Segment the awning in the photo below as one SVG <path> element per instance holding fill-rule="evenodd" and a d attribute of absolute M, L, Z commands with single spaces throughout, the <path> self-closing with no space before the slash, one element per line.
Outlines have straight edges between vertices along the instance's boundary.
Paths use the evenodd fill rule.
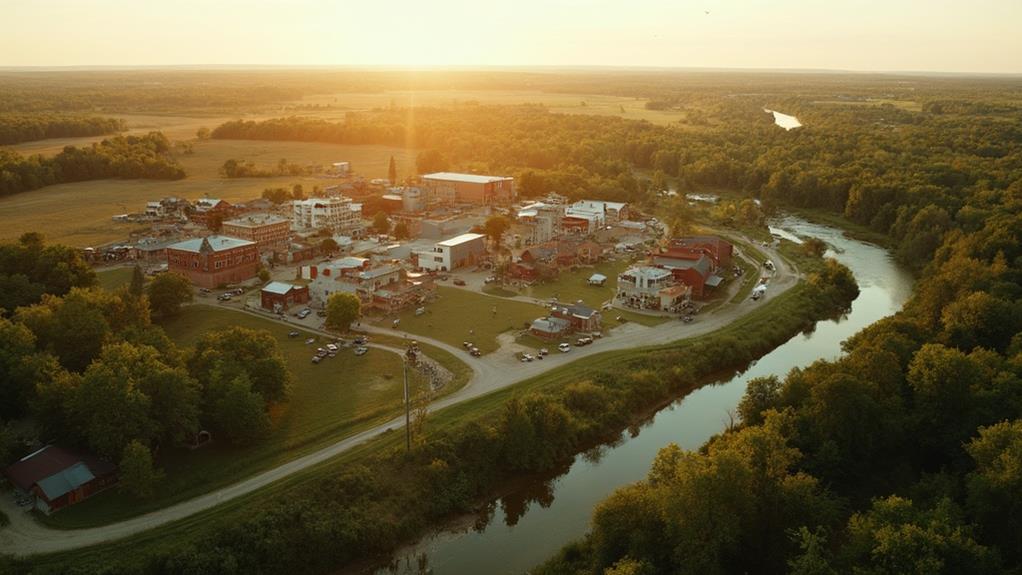
<path fill-rule="evenodd" d="M 722 276 L 715 275 L 711 275 L 705 280 L 705 285 L 711 287 L 718 287 L 723 280 Z"/>

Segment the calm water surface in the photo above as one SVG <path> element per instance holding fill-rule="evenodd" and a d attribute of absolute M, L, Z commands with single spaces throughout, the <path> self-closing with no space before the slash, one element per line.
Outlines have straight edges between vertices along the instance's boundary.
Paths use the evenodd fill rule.
<path fill-rule="evenodd" d="M 768 113 L 772 113 L 776 125 L 788 131 L 802 126 L 801 122 L 796 117 L 779 112 L 767 109 L 763 110 Z"/>
<path fill-rule="evenodd" d="M 898 268 L 884 249 L 844 237 L 839 230 L 790 217 L 774 222 L 773 233 L 787 237 L 812 236 L 825 240 L 832 248 L 830 254 L 852 270 L 862 291 L 848 315 L 836 321 L 819 322 L 812 334 L 799 334 L 758 361 L 753 367 L 728 381 L 700 388 L 659 412 L 645 425 L 622 434 L 617 442 L 582 455 L 558 475 L 527 483 L 508 495 L 492 502 L 490 512 L 475 518 L 475 526 L 438 533 L 400 551 L 391 567 L 375 571 L 379 575 L 391 573 L 431 573 L 439 575 L 484 574 L 521 574 L 553 555 L 564 545 L 585 535 L 594 506 L 618 487 L 643 478 L 658 450 L 670 442 L 693 450 L 727 425 L 727 411 L 736 407 L 750 378 L 771 375 L 782 376 L 793 368 L 806 366 L 818 359 L 834 359 L 841 354 L 840 343 L 864 327 L 899 310 L 911 293 L 912 279 L 908 273 Z"/>

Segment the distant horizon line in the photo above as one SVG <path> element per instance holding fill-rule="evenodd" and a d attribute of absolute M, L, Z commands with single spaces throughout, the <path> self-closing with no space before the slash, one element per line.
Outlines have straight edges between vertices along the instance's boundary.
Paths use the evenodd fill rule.
<path fill-rule="evenodd" d="M 1 72 L 115 71 L 150 70 L 337 70 L 411 71 L 527 71 L 550 72 L 564 71 L 571 72 L 595 71 L 630 72 L 715 72 L 822 74 L 886 75 L 953 77 L 1022 77 L 1022 71 L 1012 72 L 987 72 L 932 70 L 866 70 L 831 68 L 736 67 L 704 66 L 611 65 L 566 64 L 560 65 L 465 65 L 458 64 L 442 65 L 349 64 L 115 64 L 85 64 L 81 65 L 0 65 Z"/>

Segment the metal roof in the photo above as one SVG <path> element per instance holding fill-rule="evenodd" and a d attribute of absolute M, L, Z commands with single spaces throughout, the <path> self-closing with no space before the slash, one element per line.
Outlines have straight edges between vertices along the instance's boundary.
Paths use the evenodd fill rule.
<path fill-rule="evenodd" d="M 716 275 L 712 275 L 705 280 L 705 285 L 712 287 L 717 287 L 724 279 L 720 276 Z"/>
<path fill-rule="evenodd" d="M 186 251 L 194 253 L 200 253 L 204 243 L 208 243 L 210 249 L 214 252 L 223 251 L 239 247 L 256 244 L 252 241 L 225 236 L 214 235 L 203 238 L 194 238 L 170 245 L 168 248 L 182 251 Z"/>
<path fill-rule="evenodd" d="M 501 176 L 492 176 L 469 174 L 445 172 L 439 172 L 421 176 L 424 180 L 452 181 L 466 183 L 483 184 L 504 181 L 513 180 L 513 177 Z"/>
<path fill-rule="evenodd" d="M 300 287 L 292 284 L 277 281 L 273 281 L 262 288 L 262 292 L 266 292 L 281 295 L 285 295 L 293 289 Z"/>
<path fill-rule="evenodd" d="M 531 328 L 540 331 L 548 333 L 559 333 L 567 329 L 571 325 L 568 321 L 563 319 L 552 317 L 546 317 L 534 320 L 531 325 Z"/>
<path fill-rule="evenodd" d="M 96 478 L 84 463 L 79 462 L 64 470 L 38 481 L 37 484 L 43 492 L 47 499 L 52 501 L 65 494 L 71 492 Z"/>
<path fill-rule="evenodd" d="M 466 233 L 437 243 L 438 246 L 451 247 L 459 245 L 485 237 L 483 234 L 473 233 Z"/>

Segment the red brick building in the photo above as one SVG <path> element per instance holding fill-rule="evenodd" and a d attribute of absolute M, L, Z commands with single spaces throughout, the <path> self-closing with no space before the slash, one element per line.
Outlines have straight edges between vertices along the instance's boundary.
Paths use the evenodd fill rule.
<path fill-rule="evenodd" d="M 730 268 L 733 254 L 733 246 L 725 240 L 716 236 L 690 236 L 671 239 L 664 255 L 672 257 L 688 254 L 692 255 L 703 254 L 710 258 L 712 265 L 712 271 Z"/>
<path fill-rule="evenodd" d="M 303 286 L 274 281 L 269 283 L 261 289 L 261 306 L 265 309 L 276 311 L 282 311 L 287 309 L 292 305 L 300 305 L 309 302 L 310 298 L 309 290 L 307 286 Z"/>
<path fill-rule="evenodd" d="M 168 270 L 185 276 L 196 285 L 210 289 L 223 285 L 243 282 L 256 277 L 260 263 L 258 245 L 252 241 L 224 236 L 215 235 L 202 238 L 196 238 L 177 243 L 167 247 Z"/>
<path fill-rule="evenodd" d="M 235 211 L 233 206 L 229 203 L 222 200 L 211 198 L 203 198 L 196 201 L 193 207 L 193 210 L 189 217 L 190 221 L 204 226 L 209 227 L 212 219 L 221 222 L 231 217 Z"/>
<path fill-rule="evenodd" d="M 117 482 L 116 466 L 90 455 L 78 453 L 52 445 L 43 448 L 25 457 L 6 468 L 3 473 L 17 489 L 33 497 L 35 508 L 48 514 L 83 500 Z"/>
<path fill-rule="evenodd" d="M 268 251 L 285 248 L 289 245 L 290 230 L 290 220 L 273 214 L 253 214 L 222 222 L 222 234 L 224 235 L 252 241 L 256 243 L 260 251 Z"/>

